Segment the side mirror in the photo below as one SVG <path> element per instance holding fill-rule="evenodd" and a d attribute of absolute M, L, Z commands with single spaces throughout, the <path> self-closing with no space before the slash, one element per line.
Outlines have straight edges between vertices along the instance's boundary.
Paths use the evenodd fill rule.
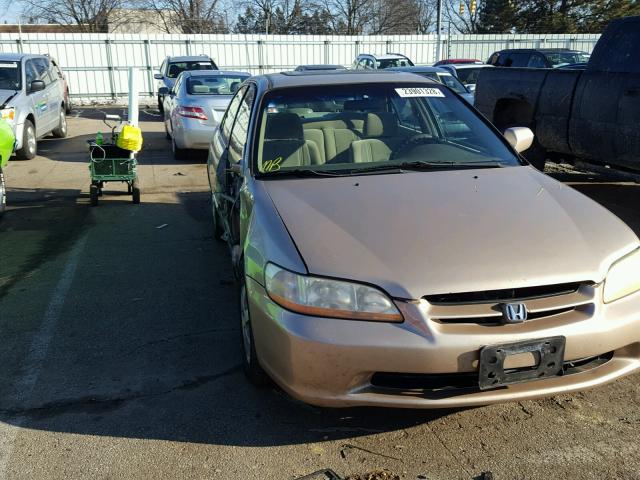
<path fill-rule="evenodd" d="M 513 127 L 506 129 L 503 135 L 509 144 L 519 153 L 521 153 L 530 148 L 533 142 L 534 138 L 534 134 L 529 128 L 525 127 Z"/>
<path fill-rule="evenodd" d="M 153 75 L 154 79 L 157 80 L 161 80 L 163 79 L 163 75 L 159 73 L 157 73 Z"/>
<path fill-rule="evenodd" d="M 31 93 L 41 91 L 45 89 L 45 85 L 44 81 L 40 80 L 36 80 L 32 81 L 29 87 L 29 93 Z"/>
<path fill-rule="evenodd" d="M 476 89 L 476 84 L 466 84 L 465 86 L 469 91 L 471 93 L 475 93 Z"/>
<path fill-rule="evenodd" d="M 158 94 L 162 96 L 164 96 L 169 94 L 169 89 L 166 87 L 160 87 L 158 90 Z"/>

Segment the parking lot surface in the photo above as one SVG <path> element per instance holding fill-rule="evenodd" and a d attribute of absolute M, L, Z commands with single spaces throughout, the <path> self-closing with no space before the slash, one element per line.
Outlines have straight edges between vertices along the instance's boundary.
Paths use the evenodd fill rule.
<path fill-rule="evenodd" d="M 6 172 L 9 208 L 0 228 L 0 479 L 136 478 L 289 480 L 323 468 L 331 468 L 342 475 L 365 479 L 368 472 L 386 471 L 386 478 L 471 479 L 490 471 L 496 479 L 614 479 L 640 479 L 640 375 L 631 376 L 593 391 L 544 399 L 456 411 L 357 409 L 318 409 L 293 400 L 274 386 L 260 390 L 247 383 L 240 368 L 240 337 L 236 290 L 226 247 L 212 238 L 205 156 L 174 161 L 157 111 L 143 109 L 141 119 L 145 145 L 138 161 L 143 203 L 133 206 L 124 186 L 109 184 L 97 208 L 90 207 L 86 140 L 99 131 L 106 132 L 99 109 L 77 109 L 69 119 L 69 139 L 40 141 L 37 159 L 10 162 Z M 608 207 L 640 234 L 640 184 L 614 174 L 586 172 L 552 164 L 550 173 Z"/>

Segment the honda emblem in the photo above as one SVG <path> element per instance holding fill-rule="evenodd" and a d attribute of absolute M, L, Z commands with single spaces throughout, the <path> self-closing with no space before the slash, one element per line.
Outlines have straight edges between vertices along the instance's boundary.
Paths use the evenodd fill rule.
<path fill-rule="evenodd" d="M 527 318 L 528 314 L 525 304 L 521 303 L 506 303 L 500 305 L 502 312 L 503 319 L 503 323 L 511 324 L 520 323 L 524 322 Z"/>

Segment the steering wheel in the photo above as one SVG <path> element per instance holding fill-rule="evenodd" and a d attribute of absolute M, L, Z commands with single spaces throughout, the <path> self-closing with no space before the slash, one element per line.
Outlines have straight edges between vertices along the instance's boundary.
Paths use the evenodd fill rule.
<path fill-rule="evenodd" d="M 438 138 L 434 138 L 432 135 L 426 134 L 419 134 L 412 137 L 408 138 L 404 141 L 392 152 L 390 156 L 390 160 L 396 159 L 405 153 L 421 145 L 442 143 Z"/>

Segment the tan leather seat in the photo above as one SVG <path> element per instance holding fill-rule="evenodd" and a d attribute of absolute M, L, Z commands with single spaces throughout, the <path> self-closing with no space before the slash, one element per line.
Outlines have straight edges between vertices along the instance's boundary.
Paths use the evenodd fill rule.
<path fill-rule="evenodd" d="M 320 164 L 321 160 L 319 149 L 313 141 L 305 140 L 301 121 L 297 114 L 290 113 L 272 113 L 267 116 L 262 155 L 261 171 L 275 171 L 283 167 L 291 167 Z"/>
<path fill-rule="evenodd" d="M 387 112 L 368 113 L 364 125 L 364 133 L 365 139 L 352 142 L 351 147 L 351 155 L 355 163 L 372 162 L 388 161 L 394 148 L 399 144 L 401 138 L 398 134 L 398 126 L 395 114 Z"/>

